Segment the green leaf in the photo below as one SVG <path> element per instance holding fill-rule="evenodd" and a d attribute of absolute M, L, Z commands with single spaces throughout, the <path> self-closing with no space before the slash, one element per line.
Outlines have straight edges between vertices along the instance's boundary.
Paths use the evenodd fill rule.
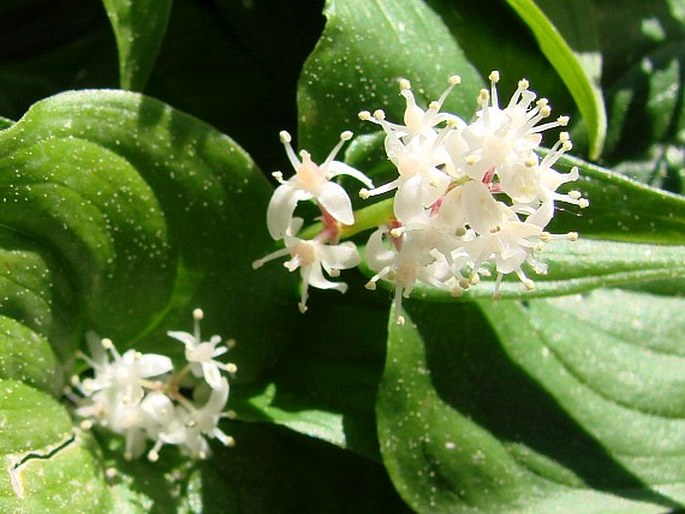
<path fill-rule="evenodd" d="M 50 267 L 58 276 L 44 295 L 56 314 L 65 311 L 67 318 L 80 320 L 80 331 L 91 329 L 122 343 L 145 336 L 137 345 L 143 351 L 161 344 L 171 353 L 182 354 L 182 345 L 171 342 L 164 333 L 170 329 L 190 329 L 192 307 L 203 307 L 206 315 L 205 332 L 238 339 L 235 360 L 247 358 L 239 377 L 247 382 L 272 362 L 284 339 L 261 321 L 268 312 L 275 322 L 287 327 L 288 319 L 277 314 L 295 292 L 289 277 L 277 269 L 251 270 L 251 261 L 269 251 L 272 244 L 263 225 L 265 207 L 272 189 L 251 160 L 233 141 L 203 123 L 154 100 L 132 93 L 112 91 L 87 91 L 62 94 L 36 104 L 18 123 L 0 133 L 0 181 L 4 207 L 0 212 L 0 222 L 13 230 L 7 237 L 13 245 L 26 245 L 27 240 L 38 241 L 42 252 L 54 252 L 62 268 Z M 38 331 L 48 335 L 58 354 L 75 347 L 81 337 L 73 331 L 62 339 L 54 337 L 50 325 Z M 26 272 L 33 281 L 40 280 L 45 271 L 39 268 Z M 62 281 L 69 285 L 71 294 L 57 294 Z M 32 320 L 39 312 L 34 310 L 22 314 L 22 319 Z"/>
<path fill-rule="evenodd" d="M 506 0 L 529 27 L 537 39 L 542 51 L 567 85 L 587 125 L 590 142 L 590 158 L 596 159 L 601 155 L 607 128 L 606 116 L 602 93 L 599 83 L 601 57 L 598 48 L 596 27 L 591 4 L 587 1 L 564 5 L 563 10 L 550 2 L 543 2 L 547 9 L 541 9 L 534 0 Z M 558 7 L 554 19 L 559 21 L 555 24 L 544 11 L 552 7 Z"/>
<path fill-rule="evenodd" d="M 0 379 L 0 456 L 4 462 L 3 472 L 0 476 L 0 511 L 11 512 L 109 512 L 110 496 L 90 436 L 72 427 L 72 421 L 63 406 L 49 396 L 15 380 Z"/>
<path fill-rule="evenodd" d="M 682 506 L 685 496 L 683 449 L 685 418 L 682 390 L 683 354 L 670 352 L 677 342 L 663 340 L 677 328 L 655 329 L 644 321 L 642 308 L 655 299 L 650 295 L 600 290 L 586 303 L 577 298 L 531 301 L 529 309 L 510 301 L 447 305 L 410 303 L 405 325 L 398 326 L 393 315 L 389 326 L 388 353 L 377 409 L 382 455 L 391 477 L 402 497 L 418 512 L 626 512 L 662 512 Z M 681 299 L 661 304 L 672 318 L 683 307 Z M 622 326 L 627 318 L 642 331 L 636 333 Z M 639 338 L 658 334 L 662 336 L 655 345 Z M 621 314 L 627 305 L 635 305 L 626 316 Z M 597 312 L 603 313 L 597 326 Z"/>
<path fill-rule="evenodd" d="M 381 107 L 388 113 L 388 119 L 401 119 L 404 111 L 404 101 L 399 94 L 398 79 L 406 78 L 411 81 L 419 103 L 425 105 L 438 98 L 447 87 L 449 75 L 460 74 L 463 84 L 445 101 L 445 110 L 470 118 L 475 110 L 475 100 L 483 81 L 466 59 L 439 16 L 420 0 L 397 2 L 386 0 L 371 2 L 359 0 L 328 0 L 324 12 L 327 18 L 326 28 L 314 51 L 305 64 L 298 88 L 298 101 L 300 146 L 310 150 L 315 158 L 324 158 L 343 130 L 371 132 L 374 125 L 360 123 L 356 115 L 362 110 L 372 111 Z"/>
<path fill-rule="evenodd" d="M 115 34 L 119 56 L 120 85 L 122 89 L 140 91 L 144 89 L 165 35 L 172 6 L 172 0 L 103 0 L 110 21 Z"/>

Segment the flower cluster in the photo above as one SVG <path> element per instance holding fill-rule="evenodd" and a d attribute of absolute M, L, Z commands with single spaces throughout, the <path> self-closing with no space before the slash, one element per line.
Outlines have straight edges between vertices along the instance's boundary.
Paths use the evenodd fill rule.
<path fill-rule="evenodd" d="M 354 223 L 349 199 L 339 185 L 329 181 L 340 172 L 353 176 L 365 185 L 359 194 L 363 199 L 394 191 L 392 216 L 381 221 L 366 245 L 366 260 L 375 274 L 366 285 L 373 290 L 380 279 L 394 283 L 396 305 L 421 283 L 459 295 L 479 282 L 481 277 L 495 273 L 495 297 L 499 297 L 503 276 L 514 273 L 527 289 L 534 289 L 534 282 L 524 273 L 524 264 L 537 273 L 546 273 L 546 266 L 535 256 L 545 243 L 556 238 L 577 239 L 576 232 L 555 236 L 545 230 L 555 211 L 556 201 L 584 207 L 589 203 L 577 190 L 563 194 L 557 191 L 561 185 L 579 179 L 578 169 L 574 167 L 569 173 L 558 173 L 554 167 L 559 158 L 572 147 L 568 133 L 562 131 L 553 147 L 542 157 L 536 152 L 541 144 L 543 131 L 568 125 L 569 117 L 561 116 L 546 123 L 552 111 L 546 99 L 538 99 L 523 79 L 505 107 L 500 106 L 497 87 L 499 72 L 490 73 L 491 88 L 481 90 L 475 117 L 468 123 L 452 113 L 441 112 L 444 101 L 460 80 L 458 76 L 451 77 L 446 91 L 424 110 L 417 103 L 408 80 L 400 80 L 400 93 L 406 101 L 403 123 L 391 123 L 382 110 L 359 112 L 359 119 L 377 124 L 385 134 L 385 152 L 399 174 L 394 180 L 374 188 L 362 173 L 332 160 L 349 133 L 344 133 L 339 144 L 319 169 L 303 151 L 301 163 L 294 156 L 289 137 L 282 138 L 297 174 L 286 183 L 279 172 L 276 176 L 282 183 L 273 196 L 267 214 L 267 223 L 273 238 L 284 237 L 286 248 L 255 262 L 259 264 L 288 252 L 293 258 L 285 264 L 290 269 L 302 267 L 305 286 L 301 307 L 303 311 L 307 285 L 344 290 L 344 284 L 328 282 L 322 275 L 321 267 L 334 277 L 343 269 L 356 265 L 359 258 L 350 243 L 325 247 L 332 239 L 337 243 L 338 225 Z M 293 215 L 297 201 L 313 198 L 320 206 L 325 229 L 312 242 L 296 238 L 303 221 Z"/>
<path fill-rule="evenodd" d="M 101 339 L 91 332 L 86 335 L 91 356 L 79 355 L 93 369 L 93 376 L 82 379 L 74 377 L 72 381 L 80 396 L 70 391 L 70 397 L 77 405 L 76 414 L 83 419 L 81 426 L 88 429 L 95 423 L 123 436 L 125 440 L 125 458 L 130 459 L 141 456 L 149 439 L 155 442 L 147 454 L 150 461 L 157 461 L 162 445 L 175 445 L 195 458 L 205 458 L 210 452 L 207 438 L 215 438 L 230 447 L 235 441 L 217 427 L 220 418 L 228 416 L 224 411 L 229 396 L 229 383 L 221 371 L 231 374 L 237 370 L 235 365 L 214 360 L 228 351 L 228 347 L 220 345 L 222 339 L 216 335 L 204 343 L 201 338 L 199 323 L 203 316 L 202 310 L 194 309 L 194 333 L 172 331 L 167 334 L 184 344 L 187 363 L 180 371 L 174 372 L 171 358 L 157 354 L 142 354 L 132 349 L 120 354 L 110 339 Z"/>
<path fill-rule="evenodd" d="M 291 144 L 291 136 L 283 130 L 279 136 L 296 175 L 285 181 L 281 172 L 274 172 L 273 176 L 280 182 L 271 199 L 267 209 L 267 225 L 272 238 L 283 241 L 286 247 L 252 263 L 255 269 L 273 259 L 288 255 L 290 259 L 284 265 L 290 272 L 300 268 L 303 281 L 302 296 L 298 307 L 303 314 L 306 310 L 307 292 L 309 286 L 321 289 L 334 289 L 344 293 L 348 287 L 345 283 L 329 281 L 322 272 L 336 278 L 342 269 L 352 268 L 359 264 L 360 258 L 355 245 L 350 242 L 338 244 L 339 224 L 350 225 L 354 223 L 351 201 L 346 191 L 331 179 L 340 175 L 349 175 L 368 187 L 372 187 L 371 181 L 362 173 L 344 163 L 334 160 L 344 143 L 352 137 L 352 133 L 348 131 L 342 133 L 339 142 L 321 165 L 314 164 L 308 151 L 301 150 L 299 160 Z M 304 219 L 293 216 L 297 203 L 303 200 L 311 200 L 319 207 L 324 228 L 313 240 L 305 240 L 297 237 Z"/>

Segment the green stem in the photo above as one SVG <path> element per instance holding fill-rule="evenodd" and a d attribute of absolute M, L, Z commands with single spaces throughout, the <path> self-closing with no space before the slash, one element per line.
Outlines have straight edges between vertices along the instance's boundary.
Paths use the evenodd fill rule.
<path fill-rule="evenodd" d="M 377 227 L 386 224 L 393 216 L 393 197 L 385 200 L 372 204 L 355 212 L 355 224 L 348 226 L 342 226 L 339 233 L 340 239 L 347 239 L 357 234 Z M 324 229 L 323 223 L 319 222 L 308 226 L 301 231 L 297 236 L 305 240 L 312 239 Z"/>

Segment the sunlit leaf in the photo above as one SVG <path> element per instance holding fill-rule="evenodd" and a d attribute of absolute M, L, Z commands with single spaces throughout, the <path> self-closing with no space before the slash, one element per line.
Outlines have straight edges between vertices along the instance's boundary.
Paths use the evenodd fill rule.
<path fill-rule="evenodd" d="M 3 462 L 3 472 L 0 476 L 0 509 L 4 512 L 43 512 L 78 511 L 100 513 L 110 512 L 110 497 L 100 464 L 95 456 L 93 442 L 90 435 L 74 428 L 66 409 L 50 396 L 15 380 L 0 379 L 0 456 Z"/>
<path fill-rule="evenodd" d="M 529 309 L 509 301 L 444 306 L 413 303 L 400 327 L 391 315 L 386 366 L 378 403 L 379 431 L 384 462 L 402 497 L 418 511 L 443 512 L 662 512 L 682 506 L 685 496 L 683 449 L 685 421 L 682 399 L 682 356 L 663 347 L 656 352 L 633 331 L 613 332 L 628 318 L 620 314 L 626 302 L 634 302 L 633 318 L 652 298 L 624 293 L 597 294 L 594 302 L 573 304 L 572 300 L 530 302 Z M 601 304 L 602 325 L 588 324 Z M 641 324 L 643 335 L 657 333 Z M 681 309 L 679 299 L 667 307 Z M 656 405 L 647 406 L 646 393 Z M 669 414 L 656 410 L 661 403 Z"/>
<path fill-rule="evenodd" d="M 542 50 L 564 81 L 574 98 L 587 125 L 590 141 L 590 157 L 595 160 L 600 156 L 604 142 L 607 126 L 603 97 L 599 82 L 600 63 L 601 59 L 598 49 L 596 30 L 590 2 L 577 2 L 572 5 L 565 5 L 563 15 L 559 13 L 559 18 L 563 18 L 563 23 L 556 26 L 534 0 L 508 0 L 509 4 L 530 28 L 535 36 Z"/>
<path fill-rule="evenodd" d="M 370 2 L 358 0 L 328 0 L 325 11 L 327 22 L 324 33 L 313 53 L 306 63 L 299 83 L 298 98 L 300 146 L 310 149 L 315 157 L 323 158 L 338 138 L 340 131 L 359 128 L 368 133 L 375 127 L 371 124 L 361 125 L 357 117 L 359 111 L 383 108 L 391 119 L 401 119 L 404 101 L 399 94 L 398 79 L 405 78 L 410 80 L 420 102 L 424 104 L 437 99 L 446 88 L 450 75 L 459 74 L 462 78 L 462 85 L 445 101 L 445 109 L 468 118 L 473 114 L 476 96 L 482 85 L 482 80 L 465 58 L 461 50 L 438 15 L 419 0 L 396 2 L 385 0 Z"/>

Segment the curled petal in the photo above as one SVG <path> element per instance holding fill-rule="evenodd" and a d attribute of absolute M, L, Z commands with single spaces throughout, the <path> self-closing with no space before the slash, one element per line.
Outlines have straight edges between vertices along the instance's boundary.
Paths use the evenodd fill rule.
<path fill-rule="evenodd" d="M 463 202 L 467 221 L 471 227 L 479 234 L 488 234 L 502 224 L 504 220 L 502 211 L 498 203 L 485 185 L 478 181 L 471 181 L 464 185 L 463 194 Z"/>
<path fill-rule="evenodd" d="M 326 182 L 323 186 L 317 199 L 326 211 L 334 218 L 338 221 L 346 225 L 352 225 L 354 222 L 354 216 L 352 210 L 351 202 L 347 193 L 339 184 L 332 182 Z"/>
<path fill-rule="evenodd" d="M 286 231 L 292 220 L 294 211 L 298 201 L 312 199 L 312 195 L 303 190 L 294 188 L 291 184 L 285 183 L 276 188 L 267 208 L 267 227 L 272 238 L 277 240 L 282 239 Z"/>
<path fill-rule="evenodd" d="M 173 368 L 172 360 L 168 357 L 157 354 L 143 354 L 136 362 L 136 366 L 140 376 L 143 377 L 152 377 L 164 374 L 171 371 Z"/>
<path fill-rule="evenodd" d="M 330 275 L 332 269 L 348 269 L 357 266 L 360 261 L 360 257 L 355 245 L 351 241 L 333 246 L 322 246 L 320 249 L 322 265 Z"/>
<path fill-rule="evenodd" d="M 358 170 L 344 163 L 337 161 L 332 161 L 327 168 L 327 178 L 332 178 L 339 175 L 346 175 L 354 178 L 363 184 L 368 188 L 373 188 L 373 183 L 368 177 Z"/>
<path fill-rule="evenodd" d="M 301 269 L 303 281 L 303 288 L 305 289 L 310 286 L 320 289 L 334 289 L 339 291 L 342 293 L 346 292 L 347 288 L 347 284 L 340 282 L 333 282 L 326 279 L 320 266 L 309 266 Z"/>

